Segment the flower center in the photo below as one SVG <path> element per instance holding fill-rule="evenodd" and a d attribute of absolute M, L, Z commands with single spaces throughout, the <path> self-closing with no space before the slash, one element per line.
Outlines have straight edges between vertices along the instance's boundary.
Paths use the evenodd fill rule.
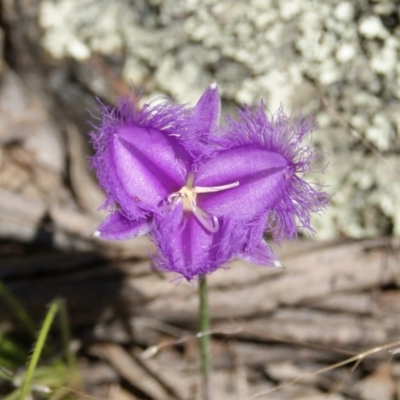
<path fill-rule="evenodd" d="M 167 199 L 169 203 L 183 203 L 184 211 L 191 211 L 202 225 L 208 230 L 213 233 L 219 231 L 219 222 L 217 217 L 209 214 L 197 206 L 196 197 L 197 199 L 197 194 L 204 193 L 211 193 L 230 189 L 239 186 L 239 181 L 238 181 L 225 185 L 210 187 L 193 187 L 194 179 L 194 175 L 191 171 L 188 176 L 185 186 L 178 191 L 170 194 Z"/>

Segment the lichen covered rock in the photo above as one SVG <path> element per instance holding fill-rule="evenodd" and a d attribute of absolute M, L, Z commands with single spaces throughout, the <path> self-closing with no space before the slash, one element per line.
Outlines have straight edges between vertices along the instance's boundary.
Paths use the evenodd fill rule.
<path fill-rule="evenodd" d="M 319 238 L 334 238 L 342 235 L 357 238 L 391 234 L 400 235 L 400 185 L 396 185 L 400 169 L 399 145 L 400 119 L 400 65 L 397 61 L 400 45 L 399 13 L 392 1 L 369 2 L 365 0 L 351 1 L 250 0 L 246 2 L 222 0 L 189 0 L 177 2 L 172 0 L 135 1 L 121 0 L 110 2 L 86 0 L 42 0 L 40 22 L 43 29 L 42 45 L 53 58 L 73 58 L 83 63 L 93 55 L 110 56 L 118 54 L 122 57 L 121 75 L 126 82 L 138 87 L 145 86 L 144 100 L 159 94 L 176 95 L 181 102 L 193 102 L 209 83 L 216 80 L 221 88 L 225 110 L 243 102 L 251 103 L 262 97 L 272 112 L 283 102 L 287 110 L 314 114 L 320 126 L 313 138 L 323 154 L 321 165 L 329 161 L 324 181 L 335 194 L 328 212 L 315 220 Z M 92 90 L 101 92 L 99 85 L 93 84 Z"/>

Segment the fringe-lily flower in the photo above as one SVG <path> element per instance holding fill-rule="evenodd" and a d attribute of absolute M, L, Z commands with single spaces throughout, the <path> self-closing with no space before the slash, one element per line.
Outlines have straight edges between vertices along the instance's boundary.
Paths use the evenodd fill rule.
<path fill-rule="evenodd" d="M 156 265 L 163 270 L 179 273 L 189 280 L 211 272 L 231 260 L 239 257 L 261 264 L 279 266 L 278 262 L 262 237 L 267 226 L 277 239 L 295 236 L 298 227 L 310 229 L 310 213 L 318 211 L 327 204 L 328 196 L 318 188 L 307 183 L 299 175 L 309 169 L 312 152 L 309 146 L 302 144 L 302 140 L 313 128 L 309 119 L 291 124 L 281 109 L 276 115 L 268 117 L 265 113 L 263 104 L 253 110 L 247 107 L 239 112 L 240 120 L 228 119 L 226 128 L 218 128 L 220 101 L 216 85 L 210 85 L 193 110 L 168 102 L 157 106 L 147 105 L 139 112 L 130 101 L 122 101 L 116 109 L 106 110 L 102 125 L 92 136 L 96 152 L 92 162 L 107 197 L 104 207 L 112 213 L 98 228 L 96 235 L 105 239 L 124 239 L 148 232 L 157 246 Z"/>

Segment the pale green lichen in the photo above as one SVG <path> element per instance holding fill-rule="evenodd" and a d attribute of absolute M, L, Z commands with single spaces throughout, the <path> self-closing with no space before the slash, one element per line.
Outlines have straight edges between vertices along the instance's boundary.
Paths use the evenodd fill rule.
<path fill-rule="evenodd" d="M 89 57 L 94 53 L 106 54 L 121 51 L 123 44 L 122 38 L 120 32 L 120 23 L 125 22 L 123 16 L 122 3 L 118 2 L 94 2 L 91 0 L 86 0 L 76 1 L 72 0 L 52 1 L 46 0 L 41 3 L 40 22 L 41 26 L 46 29 L 43 39 L 43 45 L 54 57 L 59 58 L 70 56 L 78 60 L 83 60 Z M 103 11 L 103 6 L 106 6 Z"/>
<path fill-rule="evenodd" d="M 134 0 L 105 1 L 101 0 L 42 0 L 40 22 L 44 30 L 42 45 L 54 58 L 71 57 L 81 61 L 95 54 L 124 54 L 122 76 L 127 82 L 139 87 L 146 83 L 146 99 L 155 94 L 179 95 L 179 102 L 194 101 L 211 81 L 218 81 L 226 108 L 244 101 L 252 103 L 263 97 L 272 112 L 283 102 L 288 112 L 313 113 L 320 126 L 313 138 L 317 147 L 327 155 L 320 163 L 331 162 L 324 177 L 329 190 L 335 193 L 328 211 L 314 221 L 320 238 L 333 238 L 341 235 L 360 238 L 391 233 L 400 234 L 400 189 L 398 184 L 400 137 L 400 66 L 398 62 L 400 45 L 400 27 L 385 27 L 385 17 L 397 11 L 393 2 L 386 0 L 371 3 L 367 1 L 255 0 L 233 2 L 229 0 Z M 383 153 L 384 161 L 368 150 L 355 136 L 347 124 Z"/>

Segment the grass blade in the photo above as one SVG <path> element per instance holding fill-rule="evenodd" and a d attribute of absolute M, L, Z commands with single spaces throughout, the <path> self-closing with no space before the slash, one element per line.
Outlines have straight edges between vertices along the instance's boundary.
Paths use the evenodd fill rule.
<path fill-rule="evenodd" d="M 71 370 L 76 370 L 77 363 L 76 358 L 74 353 L 70 347 L 71 340 L 71 336 L 69 320 L 68 316 L 67 307 L 64 299 L 59 299 L 60 307 L 59 311 L 60 323 L 60 329 L 62 337 L 64 350 L 67 364 Z"/>
<path fill-rule="evenodd" d="M 0 357 L 3 356 L 7 356 L 9 359 L 10 357 L 17 362 L 17 361 L 22 362 L 26 360 L 27 354 L 25 350 L 20 347 L 17 343 L 5 336 L 0 332 Z"/>
<path fill-rule="evenodd" d="M 29 332 L 33 335 L 34 337 L 36 333 L 36 329 L 35 325 L 33 321 L 24 308 L 10 291 L 5 286 L 1 280 L 0 282 L 0 295 L 9 306 L 16 314 L 21 321 L 26 327 Z"/>
<path fill-rule="evenodd" d="M 43 349 L 50 329 L 56 314 L 59 310 L 60 302 L 59 300 L 54 300 L 51 304 L 49 309 L 47 313 L 34 348 L 22 386 L 19 397 L 19 400 L 25 400 L 28 393 L 31 387 L 33 376 Z"/>

